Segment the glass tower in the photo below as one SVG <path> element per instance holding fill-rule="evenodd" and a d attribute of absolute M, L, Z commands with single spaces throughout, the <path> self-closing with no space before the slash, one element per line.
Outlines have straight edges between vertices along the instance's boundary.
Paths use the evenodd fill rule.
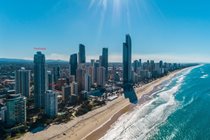
<path fill-rule="evenodd" d="M 84 63 L 86 63 L 85 48 L 85 46 L 83 44 L 79 44 L 79 64 Z"/>
<path fill-rule="evenodd" d="M 44 97 L 46 88 L 45 85 L 46 87 L 45 78 L 46 73 L 45 69 L 46 71 L 45 64 L 45 55 L 40 52 L 37 52 L 34 56 L 34 89 L 35 103 L 35 107 L 38 108 L 44 108 L 44 100 L 45 102 Z"/>

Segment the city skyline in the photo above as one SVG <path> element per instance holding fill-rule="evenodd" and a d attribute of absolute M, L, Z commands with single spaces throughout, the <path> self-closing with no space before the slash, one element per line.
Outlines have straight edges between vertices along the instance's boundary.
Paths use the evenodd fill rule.
<path fill-rule="evenodd" d="M 130 34 L 133 39 L 133 60 L 141 58 L 142 60 L 153 59 L 156 61 L 163 60 L 170 62 L 208 62 L 210 58 L 207 53 L 210 51 L 208 39 L 209 33 L 207 32 L 210 28 L 209 22 L 210 18 L 209 11 L 209 1 L 199 2 L 198 0 L 190 1 L 189 0 L 181 1 L 169 2 L 165 0 L 141 1 L 142 2 L 135 1 L 131 2 L 127 0 L 123 1 L 116 0 L 110 1 L 103 0 L 102 3 L 92 0 L 84 1 L 80 0 L 60 1 L 56 0 L 43 2 L 41 1 L 30 2 L 24 1 L 19 2 L 11 0 L 12 1 L 4 1 L 0 2 L 0 57 L 4 58 L 33 59 L 33 55 L 37 50 L 34 48 L 46 48 L 43 52 L 46 56 L 46 59 L 58 59 L 68 61 L 70 54 L 77 53 L 78 46 L 82 43 L 86 46 L 87 62 L 90 62 L 90 59 L 96 59 L 101 53 L 101 48 L 105 47 L 109 49 L 109 62 L 122 62 L 122 43 L 125 34 Z"/>
<path fill-rule="evenodd" d="M 169 78 L 197 66 L 202 66 L 198 64 L 191 64 L 169 63 L 161 61 L 156 63 L 154 60 L 148 60 L 142 63 L 141 59 L 136 60 L 132 64 L 132 37 L 127 33 L 122 44 L 123 52 L 121 56 L 123 60 L 122 66 L 118 63 L 113 63 L 112 66 L 108 66 L 109 48 L 102 48 L 102 52 L 97 60 L 91 60 L 91 63 L 86 63 L 85 45 L 79 44 L 79 52 L 70 55 L 69 63 L 64 63 L 60 64 L 56 63 L 47 64 L 45 56 L 41 51 L 37 51 L 34 55 L 34 59 L 33 63 L 6 63 L 0 64 L 0 96 L 0 122 L 2 126 L 0 129 L 1 138 L 14 137 L 18 136 L 19 130 L 23 130 L 27 134 L 32 132 L 34 136 L 25 139 L 41 139 L 35 136 L 37 132 L 43 133 L 44 131 L 53 130 L 49 128 L 55 124 L 71 123 L 72 120 L 107 105 L 104 111 L 110 108 L 111 112 L 116 113 L 116 109 L 111 109 L 115 104 L 119 104 L 119 109 L 130 107 L 138 106 L 147 100 L 145 94 L 151 95 L 157 85 L 161 84 Z M 47 135 L 48 139 L 57 135 L 63 134 L 68 135 L 67 131 L 58 128 L 58 133 L 50 133 L 54 136 Z M 81 134 L 82 138 L 87 134 Z M 153 88 L 149 88 L 148 86 L 154 86 Z M 108 116 L 108 120 L 112 117 Z M 43 129 L 47 127 L 50 129 Z M 95 118 L 91 123 L 95 121 Z M 65 129 L 68 129 L 68 125 Z M 4 130 L 10 130 L 8 132 Z M 156 86 L 152 84 L 157 84 Z"/>

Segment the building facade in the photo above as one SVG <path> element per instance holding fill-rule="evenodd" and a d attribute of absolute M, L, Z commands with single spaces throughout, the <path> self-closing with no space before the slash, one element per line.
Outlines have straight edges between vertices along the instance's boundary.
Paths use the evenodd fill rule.
<path fill-rule="evenodd" d="M 6 104 L 6 115 L 5 119 L 6 125 L 11 126 L 13 126 L 19 124 L 25 124 L 26 122 L 26 97 L 25 97 L 20 94 L 10 94 L 7 98 L 5 102 Z"/>
<path fill-rule="evenodd" d="M 30 96 L 30 71 L 28 70 L 24 70 L 26 69 L 22 67 L 20 70 L 16 71 L 15 76 L 15 86 L 16 92 L 17 94 L 21 94 L 26 97 L 29 98 Z"/>
<path fill-rule="evenodd" d="M 126 42 L 123 43 L 123 77 L 124 83 L 126 83 L 131 82 L 132 78 L 131 77 L 131 71 L 132 67 L 131 62 L 131 55 L 132 47 L 131 49 L 132 45 L 131 47 L 132 43 L 131 45 L 131 39 L 130 35 L 126 35 Z"/>
<path fill-rule="evenodd" d="M 34 56 L 34 92 L 35 102 L 35 106 L 38 108 L 43 108 L 44 106 L 44 104 L 45 100 L 44 100 L 46 88 L 46 78 L 45 80 L 46 74 L 46 70 L 45 59 L 45 55 L 40 52 L 37 52 Z"/>
<path fill-rule="evenodd" d="M 103 48 L 102 53 L 102 65 L 105 69 L 105 73 L 106 81 L 108 80 L 108 48 Z"/>
<path fill-rule="evenodd" d="M 99 67 L 97 70 L 97 75 L 98 73 L 97 78 L 97 85 L 103 87 L 105 86 L 106 82 L 106 78 L 105 74 L 106 70 L 104 67 Z"/>
<path fill-rule="evenodd" d="M 45 114 L 50 117 L 52 117 L 52 118 L 56 116 L 58 112 L 58 104 L 57 93 L 51 90 L 47 90 L 45 94 Z"/>
<path fill-rule="evenodd" d="M 72 75 L 76 76 L 77 64 L 78 66 L 77 61 L 77 54 L 72 54 L 70 57 L 70 66 L 69 67 L 70 71 L 70 75 Z"/>
<path fill-rule="evenodd" d="M 86 62 L 86 57 L 85 50 L 85 46 L 83 44 L 79 44 L 79 54 L 78 52 L 79 56 L 79 64 L 85 64 Z"/>

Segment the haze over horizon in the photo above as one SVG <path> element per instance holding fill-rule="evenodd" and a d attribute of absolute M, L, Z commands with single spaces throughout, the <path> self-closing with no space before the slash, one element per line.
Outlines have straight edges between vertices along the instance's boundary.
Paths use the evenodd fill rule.
<path fill-rule="evenodd" d="M 210 56 L 209 54 L 210 50 L 210 1 L 188 0 L 179 0 L 175 1 L 159 0 L 106 0 L 48 0 L 44 1 L 40 0 L 32 1 L 24 0 L 20 1 L 12 0 L 2 0 L 0 3 L 0 58 L 9 58 L 28 59 L 32 60 L 33 56 L 36 51 L 34 48 L 47 48 L 43 52 L 47 59 L 57 60 L 57 59 L 69 61 L 69 55 L 78 52 L 78 47 L 80 43 L 84 44 L 86 47 L 87 60 L 93 59 L 98 59 L 103 47 L 109 47 L 109 62 L 122 62 L 122 44 L 125 38 L 125 34 L 130 34 L 132 39 L 133 55 L 133 59 L 144 59 L 142 60 L 153 59 L 156 61 L 163 60 L 169 62 L 210 62 Z"/>

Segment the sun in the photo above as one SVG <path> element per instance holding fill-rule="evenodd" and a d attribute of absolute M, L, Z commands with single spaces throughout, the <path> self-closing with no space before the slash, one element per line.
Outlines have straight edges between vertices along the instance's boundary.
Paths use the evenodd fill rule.
<path fill-rule="evenodd" d="M 113 23 L 116 24 L 120 23 L 121 18 L 124 13 L 126 13 L 125 17 L 127 18 L 127 21 L 129 21 L 130 7 L 129 5 L 133 2 L 130 1 L 137 1 L 135 0 L 90 0 L 89 9 L 96 9 L 100 12 L 99 27 L 99 31 L 100 33 L 102 29 L 103 30 L 104 21 L 109 20 L 110 20 L 111 17 Z"/>
<path fill-rule="evenodd" d="M 139 18 L 144 14 L 149 11 L 150 7 L 146 4 L 150 2 L 147 0 L 90 0 L 89 9 L 91 9 L 98 12 L 96 13 L 99 14 L 100 18 L 99 19 L 99 29 L 98 33 L 99 35 L 101 34 L 104 27 L 104 25 L 119 27 L 122 25 L 127 29 L 125 30 L 131 30 L 132 26 L 132 22 Z M 111 21 L 107 24 L 105 24 L 105 22 L 107 23 L 107 21 Z"/>
<path fill-rule="evenodd" d="M 103 11 L 104 10 L 107 10 L 108 7 L 111 7 L 116 10 L 121 10 L 119 8 L 123 6 L 123 4 L 124 4 L 130 0 L 91 0 L 90 3 L 90 8 L 94 7 L 95 6 L 101 7 Z"/>

